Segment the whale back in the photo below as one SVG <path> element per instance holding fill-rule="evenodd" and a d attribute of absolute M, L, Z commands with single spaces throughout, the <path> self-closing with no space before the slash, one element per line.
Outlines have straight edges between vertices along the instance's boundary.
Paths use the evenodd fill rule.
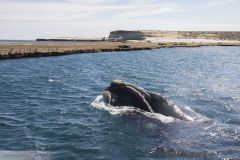
<path fill-rule="evenodd" d="M 190 120 L 190 117 L 189 117 L 181 110 L 179 106 L 178 106 L 173 102 L 169 100 L 165 97 L 161 96 L 159 93 L 155 93 L 149 92 L 149 93 L 151 97 L 151 103 L 150 101 L 151 106 L 155 113 L 160 113 L 166 116 L 169 116 L 174 117 L 181 120 Z"/>

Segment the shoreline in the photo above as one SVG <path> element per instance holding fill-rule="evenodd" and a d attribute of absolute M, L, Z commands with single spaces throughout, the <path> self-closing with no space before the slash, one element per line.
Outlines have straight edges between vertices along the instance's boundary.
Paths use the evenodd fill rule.
<path fill-rule="evenodd" d="M 240 46 L 240 42 L 239 41 L 235 43 L 231 42 L 232 41 L 226 42 L 211 42 L 205 43 L 199 42 L 201 43 L 191 42 L 157 42 L 137 41 L 115 42 L 106 41 L 100 42 L 54 42 L 48 41 L 46 42 L 0 42 L 0 59 L 14 59 L 19 58 L 36 57 L 57 56 L 73 54 L 97 53 L 100 52 L 115 52 L 126 51 L 147 50 L 164 48 L 185 47 L 190 47 L 213 46 Z"/>

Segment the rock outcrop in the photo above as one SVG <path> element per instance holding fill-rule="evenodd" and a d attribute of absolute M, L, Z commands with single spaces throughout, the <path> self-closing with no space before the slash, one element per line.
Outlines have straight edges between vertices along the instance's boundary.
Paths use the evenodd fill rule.
<path fill-rule="evenodd" d="M 144 33 L 143 33 L 140 31 L 128 31 L 120 30 L 118 31 L 114 31 L 110 32 L 109 39 L 122 40 L 143 40 L 144 38 Z"/>

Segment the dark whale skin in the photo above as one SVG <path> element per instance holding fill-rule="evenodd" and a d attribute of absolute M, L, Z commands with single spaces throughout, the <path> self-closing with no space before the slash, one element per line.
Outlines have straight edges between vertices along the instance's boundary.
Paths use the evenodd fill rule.
<path fill-rule="evenodd" d="M 176 104 L 157 93 L 147 91 L 140 87 L 136 85 L 126 82 L 122 80 L 115 80 L 111 82 L 110 86 L 105 89 L 103 93 L 103 97 L 105 102 L 113 106 L 132 106 L 148 112 L 157 113 L 164 114 L 162 115 L 169 116 L 174 117 L 174 118 L 182 120 L 191 120 L 191 117 L 190 117 L 179 108 Z"/>

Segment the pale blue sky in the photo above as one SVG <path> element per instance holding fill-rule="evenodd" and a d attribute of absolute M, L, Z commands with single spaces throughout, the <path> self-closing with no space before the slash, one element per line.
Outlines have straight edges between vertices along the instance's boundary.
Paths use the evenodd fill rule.
<path fill-rule="evenodd" d="M 131 30 L 153 29 L 158 30 L 205 30 L 240 31 L 240 0 L 86 0 L 14 0 L 0 0 L 0 39 L 30 39 L 41 38 L 62 37 L 66 36 L 71 37 L 95 37 L 108 36 L 109 31 L 122 29 Z"/>

